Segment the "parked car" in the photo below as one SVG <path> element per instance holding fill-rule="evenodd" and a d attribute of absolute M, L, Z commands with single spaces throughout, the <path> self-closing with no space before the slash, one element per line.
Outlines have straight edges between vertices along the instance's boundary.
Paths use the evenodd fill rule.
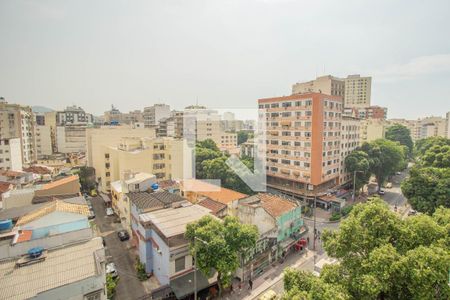
<path fill-rule="evenodd" d="M 106 207 L 106 214 L 107 216 L 111 216 L 114 215 L 114 212 L 112 208 L 108 207 L 107 209 Z"/>
<path fill-rule="evenodd" d="M 392 183 L 390 182 L 388 182 L 385 187 L 388 188 L 392 188 Z"/>
<path fill-rule="evenodd" d="M 89 211 L 88 219 L 94 219 L 95 218 L 95 214 L 92 209 Z"/>
<path fill-rule="evenodd" d="M 108 274 L 112 276 L 114 278 L 118 277 L 118 275 L 115 264 L 113 263 L 115 262 L 111 262 L 106 265 L 106 274 Z"/>
<path fill-rule="evenodd" d="M 399 171 L 395 173 L 397 174 L 395 175 L 399 175 L 403 174 Z"/>
<path fill-rule="evenodd" d="M 118 231 L 117 233 L 120 240 L 120 241 L 124 241 L 129 240 L 130 237 L 129 236 L 128 232 L 124 230 L 120 230 L 122 231 Z"/>
<path fill-rule="evenodd" d="M 385 191 L 381 189 L 378 191 L 379 196 L 380 195 L 385 195 Z"/>

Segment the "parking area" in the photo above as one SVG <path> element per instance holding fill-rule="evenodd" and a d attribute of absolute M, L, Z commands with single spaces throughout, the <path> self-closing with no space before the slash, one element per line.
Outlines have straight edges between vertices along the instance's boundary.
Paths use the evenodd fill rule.
<path fill-rule="evenodd" d="M 117 286 L 115 299 L 144 299 L 147 294 L 143 285 L 137 277 L 134 266 L 136 258 L 133 250 L 129 241 L 120 241 L 116 232 L 122 229 L 121 224 L 113 221 L 117 218 L 114 216 L 106 216 L 106 209 L 102 197 L 96 196 L 91 199 L 92 205 L 96 216 L 95 219 L 96 229 L 99 235 L 104 237 L 106 246 L 106 255 L 109 262 L 114 262 L 120 279 Z"/>

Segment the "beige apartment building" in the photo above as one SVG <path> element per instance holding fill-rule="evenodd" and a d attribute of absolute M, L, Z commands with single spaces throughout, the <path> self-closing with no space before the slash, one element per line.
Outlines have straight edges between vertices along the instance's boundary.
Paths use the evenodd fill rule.
<path fill-rule="evenodd" d="M 327 76 L 322 76 L 318 77 L 314 80 L 306 82 L 301 82 L 297 83 L 292 86 L 292 94 L 298 94 L 309 93 L 313 92 L 326 94 L 328 95 L 339 96 L 343 97 L 345 93 L 345 82 L 343 79 L 335 77 L 330 75 L 325 75 Z"/>
<path fill-rule="evenodd" d="M 36 153 L 37 159 L 41 159 L 42 158 L 53 154 L 52 133 L 52 129 L 50 125 L 36 125 L 35 128 L 35 137 Z"/>
<path fill-rule="evenodd" d="M 20 140 L 22 156 L 22 160 L 24 164 L 28 164 L 36 160 L 34 129 L 35 121 L 31 107 L 18 105 L 19 104 L 9 104 L 4 98 L 0 98 L 0 139 L 4 139 L 19 138 Z"/>
<path fill-rule="evenodd" d="M 340 161 L 339 184 L 342 185 L 352 180 L 352 174 L 346 171 L 345 158 L 360 145 L 360 132 L 361 120 L 357 118 L 343 116 L 341 123 L 341 131 L 340 138 L 341 136 L 340 145 Z"/>
<path fill-rule="evenodd" d="M 185 120 L 188 124 L 184 124 L 184 136 L 190 140 L 195 139 L 197 141 L 203 141 L 207 139 L 213 140 L 221 151 L 231 151 L 233 150 L 238 151 L 237 144 L 237 133 L 223 131 L 221 115 L 216 110 L 208 109 L 203 106 L 188 106 L 184 112 Z"/>
<path fill-rule="evenodd" d="M 275 98 L 259 99 L 260 119 L 266 119 L 266 138 L 267 186 L 293 196 L 304 197 L 304 195 L 319 194 L 336 185 L 339 179 L 342 111 L 342 97 L 317 93 L 307 93 Z"/>
<path fill-rule="evenodd" d="M 410 130 L 412 140 L 415 141 L 425 138 L 436 136 L 447 137 L 448 133 L 447 129 L 448 123 L 446 118 L 438 117 L 431 116 L 420 119 L 415 120 L 397 119 L 390 119 L 388 126 L 391 126 L 395 124 L 400 124 L 406 127 Z"/>
<path fill-rule="evenodd" d="M 359 135 L 361 144 L 365 142 L 370 142 L 377 139 L 384 138 L 385 136 L 385 131 L 388 125 L 388 121 L 381 119 L 367 119 L 365 120 L 361 120 L 360 123 L 360 133 Z"/>
<path fill-rule="evenodd" d="M 20 138 L 12 138 L 8 139 L 0 139 L 0 170 L 22 171 L 22 155 Z"/>
<path fill-rule="evenodd" d="M 87 162 L 88 166 L 94 167 L 96 171 L 96 176 L 99 183 L 99 188 L 103 191 L 109 192 L 111 183 L 120 179 L 121 174 L 128 171 L 154 174 L 159 180 L 183 178 L 184 174 L 192 174 L 192 155 L 185 155 L 184 151 L 185 141 L 183 140 L 171 138 L 156 138 L 155 128 L 135 129 L 124 126 L 110 126 L 112 127 L 94 128 L 87 129 Z"/>
<path fill-rule="evenodd" d="M 171 116 L 170 107 L 169 105 L 163 104 L 153 104 L 155 105 L 149 107 L 145 107 L 143 113 L 143 119 L 145 126 L 146 127 L 158 126 L 160 120 L 164 118 L 167 118 Z"/>
<path fill-rule="evenodd" d="M 359 75 L 350 75 L 344 79 L 345 83 L 344 107 L 349 108 L 365 108 L 371 106 L 371 87 L 372 77 L 362 77 Z"/>

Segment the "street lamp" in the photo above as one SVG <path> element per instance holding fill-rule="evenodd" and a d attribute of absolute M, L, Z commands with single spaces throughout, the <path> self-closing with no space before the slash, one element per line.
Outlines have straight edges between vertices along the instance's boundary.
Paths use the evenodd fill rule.
<path fill-rule="evenodd" d="M 352 201 L 356 200 L 355 199 L 355 195 L 356 179 L 356 173 L 363 173 L 363 171 L 356 171 L 356 169 L 353 173 L 353 188 Z"/>
<path fill-rule="evenodd" d="M 194 300 L 197 300 L 197 274 L 197 251 L 195 248 L 195 242 L 198 241 L 206 245 L 209 243 L 199 238 L 194 236 Z"/>

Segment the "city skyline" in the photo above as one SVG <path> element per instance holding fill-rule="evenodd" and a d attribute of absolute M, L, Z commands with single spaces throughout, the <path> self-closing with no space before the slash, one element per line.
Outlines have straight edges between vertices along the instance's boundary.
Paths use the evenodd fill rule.
<path fill-rule="evenodd" d="M 449 88 L 447 83 L 450 76 L 450 42 L 436 34 L 430 34 L 450 25 L 448 19 L 449 3 L 440 0 L 424 11 L 420 2 L 409 3 L 406 10 L 397 3 L 350 3 L 343 5 L 331 2 L 307 3 L 287 1 L 209 2 L 137 3 L 128 6 L 118 2 L 108 3 L 108 10 L 104 10 L 101 3 L 89 3 L 89 9 L 84 2 L 4 2 L 0 4 L 0 32 L 4 41 L 0 54 L 0 95 L 12 103 L 47 106 L 56 110 L 75 104 L 96 115 L 102 115 L 112 104 L 124 112 L 164 102 L 177 110 L 197 102 L 210 107 L 255 108 L 258 98 L 289 95 L 293 83 L 315 79 L 317 76 L 329 74 L 340 77 L 355 74 L 373 77 L 372 104 L 388 107 L 388 118 L 414 119 L 432 115 L 442 115 L 442 111 L 447 111 Z M 342 18 L 346 18 L 349 22 L 341 23 Z"/>

